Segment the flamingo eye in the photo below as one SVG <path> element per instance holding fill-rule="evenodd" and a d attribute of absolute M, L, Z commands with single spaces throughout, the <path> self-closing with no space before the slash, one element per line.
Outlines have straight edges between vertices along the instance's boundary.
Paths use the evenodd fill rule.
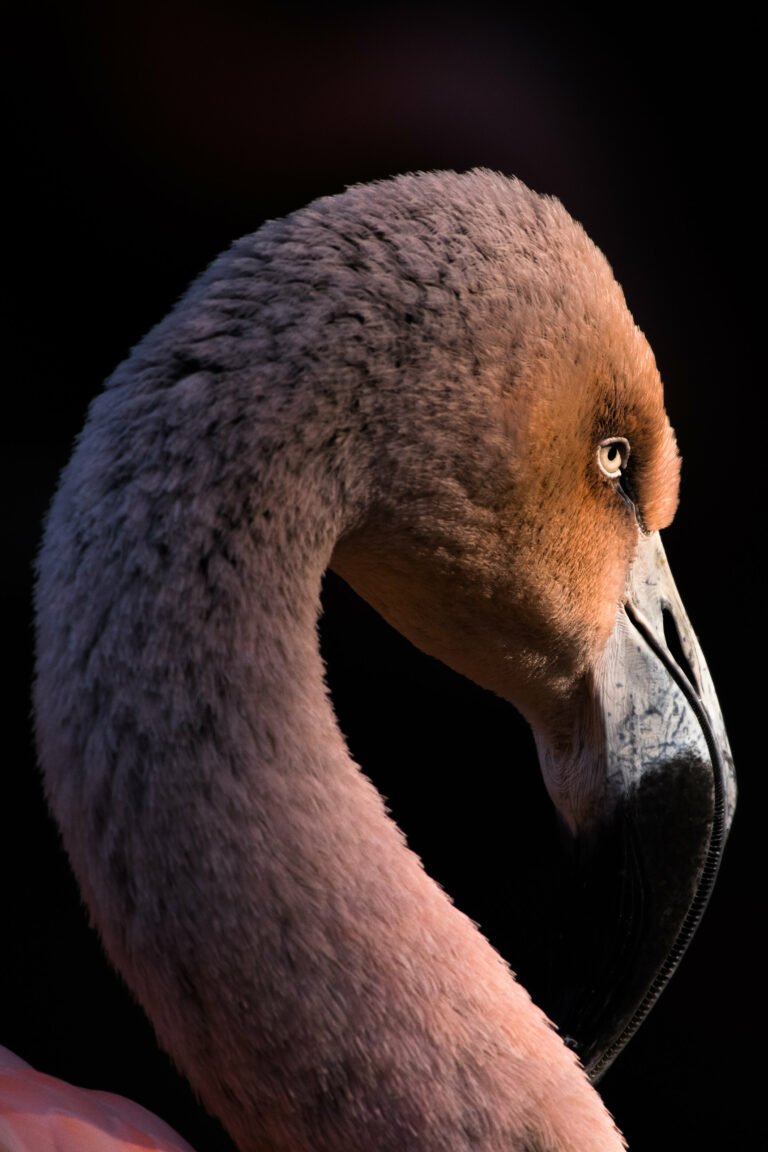
<path fill-rule="evenodd" d="M 630 449 L 629 443 L 624 437 L 611 437 L 601 442 L 598 447 L 597 456 L 598 466 L 603 475 L 610 479 L 616 479 L 620 477 L 629 457 Z"/>

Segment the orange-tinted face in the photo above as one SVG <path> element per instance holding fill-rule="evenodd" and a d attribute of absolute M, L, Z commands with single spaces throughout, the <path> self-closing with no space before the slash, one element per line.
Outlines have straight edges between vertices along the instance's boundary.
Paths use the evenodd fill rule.
<path fill-rule="evenodd" d="M 398 629 L 423 649 L 516 704 L 534 725 L 550 724 L 599 655 L 612 629 L 642 525 L 649 532 L 669 524 L 678 501 L 679 459 L 663 405 L 662 386 L 651 351 L 629 315 L 620 290 L 601 265 L 590 296 L 577 282 L 572 294 L 543 310 L 543 321 L 513 330 L 509 360 L 495 353 L 488 374 L 477 386 L 465 384 L 461 397 L 447 391 L 443 416 L 453 461 L 444 463 L 448 449 L 439 442 L 431 457 L 427 441 L 411 466 L 400 461 L 390 497 L 377 503 L 361 526 L 337 548 L 332 565 Z"/>
<path fill-rule="evenodd" d="M 566 682 L 593 665 L 614 624 L 617 604 L 623 600 L 628 569 L 634 555 L 640 529 L 650 532 L 665 527 L 672 519 L 678 499 L 679 463 L 674 437 L 664 410 L 661 381 L 650 349 L 624 308 L 613 306 L 600 317 L 600 327 L 588 321 L 571 342 L 548 348 L 546 377 L 536 371 L 542 362 L 529 354 L 523 373 L 509 395 L 509 419 L 514 445 L 513 484 L 503 513 L 514 550 L 513 565 L 528 628 L 535 634 L 534 649 L 545 656 L 546 671 L 531 692 L 546 710 L 546 695 L 562 674 Z"/>

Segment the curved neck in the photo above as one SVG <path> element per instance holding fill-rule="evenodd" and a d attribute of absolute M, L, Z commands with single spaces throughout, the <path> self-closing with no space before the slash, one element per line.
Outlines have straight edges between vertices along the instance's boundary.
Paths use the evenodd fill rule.
<path fill-rule="evenodd" d="M 151 1017 L 161 1041 L 244 1152 L 341 1152 L 352 1148 L 465 1150 L 523 1148 L 544 1114 L 556 1149 L 620 1147 L 613 1127 L 568 1052 L 483 937 L 427 875 L 385 812 L 382 800 L 348 755 L 325 688 L 316 632 L 320 581 L 337 538 L 358 512 L 365 492 L 352 441 L 340 444 L 324 419 L 299 420 L 296 405 L 339 407 L 340 390 L 259 389 L 252 372 L 197 370 L 171 382 L 150 341 L 96 403 L 52 510 L 39 587 L 38 736 L 49 795 L 82 888 L 108 952 Z M 73 620 L 83 622 L 74 656 L 69 631 Z"/>

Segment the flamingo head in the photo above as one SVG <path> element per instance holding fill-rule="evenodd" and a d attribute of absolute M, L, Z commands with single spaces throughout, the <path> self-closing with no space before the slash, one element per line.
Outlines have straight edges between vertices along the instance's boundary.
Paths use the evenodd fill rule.
<path fill-rule="evenodd" d="M 414 644 L 516 705 L 532 725 L 545 783 L 561 819 L 568 867 L 551 941 L 558 992 L 548 1007 L 595 1076 L 625 1044 L 684 950 L 707 896 L 734 807 L 735 789 L 730 752 L 708 670 L 672 580 L 659 536 L 677 508 L 680 461 L 654 356 L 632 317 L 606 260 L 556 201 L 534 196 L 519 184 L 475 173 L 487 186 L 461 222 L 470 237 L 449 255 L 434 286 L 425 272 L 431 243 L 402 243 L 401 256 L 427 286 L 409 308 L 392 367 L 378 383 L 378 400 L 388 417 L 368 422 L 385 432 L 369 444 L 378 465 L 362 509 L 336 546 L 331 565 Z M 418 386 L 401 389 L 404 374 Z"/>

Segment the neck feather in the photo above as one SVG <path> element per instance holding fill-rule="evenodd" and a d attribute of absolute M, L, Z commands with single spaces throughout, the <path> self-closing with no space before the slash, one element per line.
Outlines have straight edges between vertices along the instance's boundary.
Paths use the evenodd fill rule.
<path fill-rule="evenodd" d="M 40 562 L 37 705 L 39 746 L 49 796 L 82 889 L 108 953 L 148 1012 L 161 1041 L 244 1152 L 347 1152 L 351 1148 L 507 1151 L 525 1147 L 545 1114 L 555 1148 L 618 1148 L 612 1125 L 566 1049 L 485 940 L 428 876 L 384 811 L 382 800 L 349 757 L 325 689 L 316 631 L 320 582 L 337 540 L 361 514 L 366 492 L 353 445 L 333 432 L 353 425 L 353 411 L 339 412 L 342 390 L 299 391 L 290 377 L 260 384 L 221 348 L 216 363 L 194 358 L 187 333 L 184 372 L 178 374 L 179 346 L 166 333 L 149 339 L 96 402 L 53 506 Z M 173 333 L 214 323 L 199 311 L 177 317 Z"/>

